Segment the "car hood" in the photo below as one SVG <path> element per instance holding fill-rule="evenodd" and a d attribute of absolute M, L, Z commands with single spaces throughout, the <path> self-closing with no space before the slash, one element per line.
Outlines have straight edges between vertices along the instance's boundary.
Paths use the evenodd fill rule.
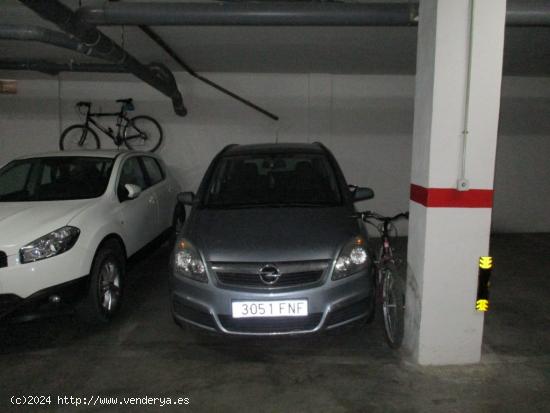
<path fill-rule="evenodd" d="M 266 208 L 219 210 L 196 210 L 184 233 L 201 251 L 208 262 L 275 262 L 332 259 L 343 244 L 361 232 L 357 218 L 352 217 L 354 211 L 344 207 L 333 207 L 329 208 Z"/>
<path fill-rule="evenodd" d="M 92 204 L 94 200 L 75 200 L 73 201 L 18 202 L 10 203 L 0 203 L 0 249 L 8 255 L 16 254 L 22 246 L 50 232 L 66 225 L 77 215 Z"/>

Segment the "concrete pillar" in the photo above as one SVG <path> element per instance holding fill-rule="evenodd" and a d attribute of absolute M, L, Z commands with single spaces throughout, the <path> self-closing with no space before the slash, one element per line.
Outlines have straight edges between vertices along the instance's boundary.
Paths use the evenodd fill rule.
<path fill-rule="evenodd" d="M 479 257 L 488 254 L 492 206 L 492 193 L 499 110 L 506 4 L 506 0 L 421 0 L 419 24 L 411 188 L 405 333 L 405 347 L 419 364 L 457 364 L 474 363 L 480 361 L 484 314 L 475 310 Z M 467 118 L 468 132 L 465 146 L 463 133 Z M 465 186 L 459 190 L 459 182 L 463 177 Z"/>

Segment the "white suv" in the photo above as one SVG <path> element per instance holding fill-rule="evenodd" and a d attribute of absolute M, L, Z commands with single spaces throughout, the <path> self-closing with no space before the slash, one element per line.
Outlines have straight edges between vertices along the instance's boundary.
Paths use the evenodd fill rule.
<path fill-rule="evenodd" d="M 151 153 L 110 151 L 85 151 L 81 152 L 60 152 L 19 158 L 0 168 L 0 318 L 27 312 L 43 302 L 76 304 L 77 312 L 89 322 L 107 322 L 119 309 L 123 290 L 126 259 L 169 230 L 177 230 L 185 218 L 184 211 L 177 203 L 178 184 L 168 173 L 161 159 Z"/>

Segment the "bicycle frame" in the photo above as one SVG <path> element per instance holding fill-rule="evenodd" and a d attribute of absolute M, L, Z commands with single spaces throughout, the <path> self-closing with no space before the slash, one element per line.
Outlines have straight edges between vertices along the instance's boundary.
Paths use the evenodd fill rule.
<path fill-rule="evenodd" d="M 364 220 L 375 228 L 380 232 L 381 242 L 374 264 L 375 263 L 377 271 L 377 282 L 380 283 L 382 275 L 382 269 L 389 264 L 393 264 L 398 267 L 402 262 L 394 257 L 393 250 L 390 239 L 390 234 L 392 221 L 381 217 L 372 216 L 373 219 L 380 220 L 382 221 L 380 225 L 376 225 L 367 219 Z"/>
<path fill-rule="evenodd" d="M 119 146 L 122 144 L 123 140 L 121 136 L 121 131 L 124 125 L 123 120 L 126 121 L 126 125 L 129 121 L 123 109 L 118 112 L 110 113 L 98 113 L 91 112 L 89 107 L 86 114 L 86 119 L 84 125 L 89 128 L 90 123 L 94 126 L 112 139 L 115 145 Z M 109 127 L 105 127 L 95 120 L 93 119 L 96 117 L 116 117 L 116 125 L 117 129 L 115 135 L 113 130 Z M 87 137 L 83 133 L 81 145 Z"/>
<path fill-rule="evenodd" d="M 388 262 L 392 260 L 392 252 L 387 240 L 382 240 L 382 242 L 379 248 L 379 252 L 377 258 L 377 265 L 381 265 Z"/>
<path fill-rule="evenodd" d="M 387 265 L 391 263 L 395 263 L 393 255 L 393 251 L 389 237 L 388 232 L 387 223 L 384 223 L 385 228 L 382 229 L 381 234 L 381 244 L 379 250 L 378 258 L 376 264 L 375 262 L 378 272 L 378 284 L 383 280 L 381 280 L 382 274 L 382 269 Z"/>

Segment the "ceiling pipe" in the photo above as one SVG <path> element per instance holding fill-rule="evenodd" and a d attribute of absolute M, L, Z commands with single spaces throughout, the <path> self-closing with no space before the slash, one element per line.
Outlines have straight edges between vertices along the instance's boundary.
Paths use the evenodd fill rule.
<path fill-rule="evenodd" d="M 110 73 L 128 73 L 125 69 L 118 65 L 111 64 L 85 63 L 70 62 L 66 63 L 60 63 L 41 60 L 0 60 L 0 70 L 10 70 L 21 71 L 19 70 L 35 71 L 51 75 L 56 75 L 62 72 L 87 72 Z"/>
<path fill-rule="evenodd" d="M 418 13 L 418 4 L 412 3 L 338 3 L 316 2 L 248 2 L 193 3 L 179 3 L 161 2 L 137 3 L 121 2 L 105 3 L 100 6 L 88 6 L 80 8 L 77 13 L 82 20 L 95 25 L 188 25 L 222 26 L 229 25 L 260 26 L 403 26 L 416 24 Z"/>
<path fill-rule="evenodd" d="M 533 26 L 546 27 L 550 26 L 550 1 L 546 0 L 519 0 L 511 1 L 509 0 L 507 6 L 507 15 L 506 19 L 507 25 L 519 27 Z"/>
<path fill-rule="evenodd" d="M 75 37 L 92 50 L 94 54 L 106 60 L 122 66 L 129 72 L 167 96 L 171 98 L 175 112 L 181 116 L 185 116 L 187 112 L 173 75 L 163 64 L 157 64 L 143 65 L 134 57 L 128 53 L 107 36 L 100 31 L 93 25 L 81 20 L 73 11 L 58 0 L 19 0 L 24 4 L 43 18 L 55 24 L 63 30 Z"/>
<path fill-rule="evenodd" d="M 75 39 L 64 33 L 37 26 L 3 25 L 0 25 L 0 39 L 6 40 L 27 41 L 35 41 L 75 51 L 92 56 L 97 57 L 89 47 Z"/>
<path fill-rule="evenodd" d="M 139 26 L 142 31 L 156 43 L 171 57 L 191 76 L 205 83 L 219 91 L 231 97 L 248 106 L 274 120 L 279 120 L 278 116 L 262 108 L 248 100 L 232 92 L 198 73 L 193 69 L 151 28 L 147 26 Z"/>
<path fill-rule="evenodd" d="M 94 52 L 94 50 L 76 39 L 64 33 L 37 26 L 0 25 L 0 39 L 22 41 L 35 41 L 79 52 L 94 57 L 102 58 L 103 56 Z M 15 62 L 9 61 L 2 61 L 3 65 L 0 69 L 19 70 L 31 70 L 51 74 L 56 74 L 62 71 L 97 72 L 128 72 L 126 68 L 113 64 L 61 64 L 35 60 Z M 250 107 L 275 120 L 279 120 L 277 116 L 219 85 L 196 72 L 176 54 L 160 36 L 147 26 L 139 27 L 192 76 Z"/>
<path fill-rule="evenodd" d="M 250 26 L 412 26 L 418 24 L 418 1 L 395 3 L 362 3 L 292 2 L 244 2 L 195 3 L 153 2 L 146 3 L 138 2 L 119 2 L 105 3 L 99 6 L 88 6 L 80 8 L 77 13 L 81 20 L 96 25 L 148 25 L 225 26 L 229 25 Z M 508 2 L 506 23 L 511 26 L 550 26 L 550 2 L 546 0 L 514 0 Z"/>

